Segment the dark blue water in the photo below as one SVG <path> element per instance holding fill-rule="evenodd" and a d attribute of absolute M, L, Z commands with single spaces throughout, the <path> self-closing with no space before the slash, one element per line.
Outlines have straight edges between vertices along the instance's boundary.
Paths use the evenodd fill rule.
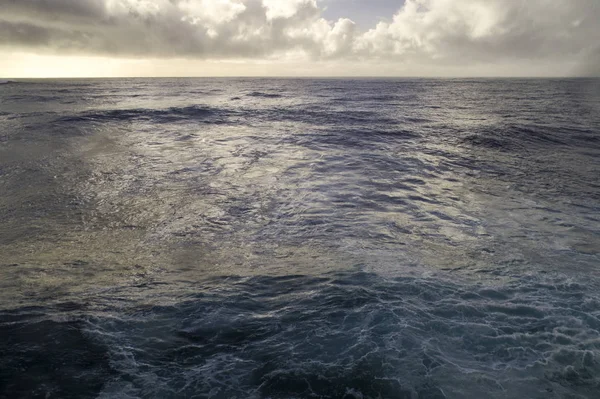
<path fill-rule="evenodd" d="M 9 82 L 0 88 L 0 398 L 599 398 L 600 390 L 600 80 L 418 80 L 118 79 L 114 80 L 56 80 Z"/>

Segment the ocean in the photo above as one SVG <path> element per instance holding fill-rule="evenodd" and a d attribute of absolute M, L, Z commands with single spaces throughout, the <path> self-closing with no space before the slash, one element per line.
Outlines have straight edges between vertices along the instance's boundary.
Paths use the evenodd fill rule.
<path fill-rule="evenodd" d="M 0 84 L 0 398 L 366 398 L 415 399 L 468 398 L 600 398 L 600 80 L 596 79 L 126 79 L 22 80 Z"/>

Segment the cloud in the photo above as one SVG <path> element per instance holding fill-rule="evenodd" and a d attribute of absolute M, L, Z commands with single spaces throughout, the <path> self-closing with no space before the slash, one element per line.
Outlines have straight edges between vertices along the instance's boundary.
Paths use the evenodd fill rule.
<path fill-rule="evenodd" d="M 272 20 L 278 18 L 289 18 L 295 15 L 300 7 L 307 6 L 313 9 L 317 9 L 317 5 L 315 0 L 263 0 L 262 3 L 266 11 L 267 20 Z"/>
<path fill-rule="evenodd" d="M 382 22 L 362 36 L 356 45 L 359 50 L 371 55 L 403 56 L 412 54 L 417 56 L 453 62 L 464 60 L 484 61 L 498 58 L 529 59 L 562 59 L 566 57 L 577 57 L 593 50 L 599 33 L 600 3 L 595 0 L 538 0 L 516 1 L 478 0 L 410 0 L 394 17 L 391 23 Z"/>
<path fill-rule="evenodd" d="M 0 47 L 38 53 L 94 55 L 141 58 L 165 58 L 178 57 L 209 60 L 240 59 L 283 59 L 300 55 L 307 60 L 338 60 L 345 63 L 360 62 L 412 63 L 422 65 L 454 66 L 468 63 L 529 65 L 549 65 L 557 70 L 578 64 L 580 70 L 590 70 L 590 63 L 600 58 L 597 39 L 600 35 L 600 3 L 596 0 L 530 0 L 524 1 L 484 0 L 407 0 L 389 22 L 380 22 L 374 27 L 359 27 L 352 21 L 342 16 L 336 22 L 323 18 L 321 4 L 314 0 L 0 0 Z"/>

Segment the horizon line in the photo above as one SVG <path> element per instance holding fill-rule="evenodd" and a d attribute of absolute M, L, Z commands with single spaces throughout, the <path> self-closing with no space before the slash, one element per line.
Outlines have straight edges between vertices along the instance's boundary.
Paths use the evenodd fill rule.
<path fill-rule="evenodd" d="M 300 75 L 296 76 L 292 75 L 275 75 L 271 76 L 261 75 L 203 75 L 205 76 L 198 75 L 194 76 L 58 76 L 36 77 L 0 77 L 0 80 L 9 81 L 20 80 L 74 79 L 167 79 L 222 78 L 241 79 L 245 78 L 260 79 L 599 79 L 600 75 L 596 76 L 588 76 L 584 75 L 578 76 L 536 76 L 532 75 L 514 76 L 501 75 L 495 76 L 442 76 L 438 75 L 424 76 L 395 76 L 347 75 L 336 76 L 334 75 Z"/>

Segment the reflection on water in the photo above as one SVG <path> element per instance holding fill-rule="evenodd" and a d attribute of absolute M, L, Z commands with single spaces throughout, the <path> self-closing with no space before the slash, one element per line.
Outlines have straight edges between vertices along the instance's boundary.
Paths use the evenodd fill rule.
<path fill-rule="evenodd" d="M 600 100 L 590 80 L 415 80 L 160 80 L 95 80 L 30 82 L 4 86 L 0 92 L 0 275 L 1 328 L 8 341 L 0 348 L 9 366 L 0 378 L 0 394 L 36 392 L 31 396 L 138 397 L 373 397 L 407 398 L 480 397 L 593 397 L 599 391 L 598 302 Z"/>

